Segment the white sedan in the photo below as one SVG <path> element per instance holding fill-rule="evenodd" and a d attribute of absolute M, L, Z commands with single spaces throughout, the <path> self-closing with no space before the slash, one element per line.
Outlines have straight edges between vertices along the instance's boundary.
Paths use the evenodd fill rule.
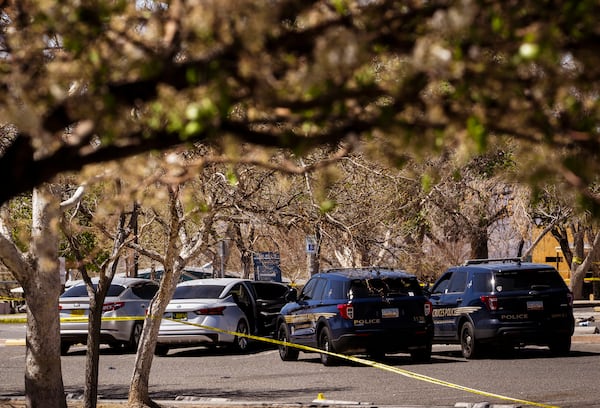
<path fill-rule="evenodd" d="M 178 284 L 173 297 L 167 307 L 159 329 L 155 354 L 161 356 L 166 355 L 171 348 L 176 348 L 200 346 L 214 347 L 226 345 L 237 351 L 245 351 L 248 347 L 248 338 L 234 333 L 247 334 L 255 331 L 256 323 L 256 309 L 255 293 L 250 280 L 234 278 L 216 278 L 214 279 L 202 279 L 186 281 Z M 211 328 L 219 328 L 217 332 Z"/>

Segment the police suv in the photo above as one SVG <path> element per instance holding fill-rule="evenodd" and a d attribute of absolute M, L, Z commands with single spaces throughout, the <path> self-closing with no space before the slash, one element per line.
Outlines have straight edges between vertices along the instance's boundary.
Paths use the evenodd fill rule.
<path fill-rule="evenodd" d="M 431 306 L 415 276 L 403 271 L 377 267 L 369 268 L 334 269 L 312 276 L 301 291 L 300 295 L 282 308 L 278 319 L 276 335 L 278 340 L 295 343 L 313 348 L 341 354 L 367 354 L 374 358 L 381 358 L 385 353 L 408 352 L 415 361 L 429 361 L 431 354 L 433 330 Z M 298 360 L 300 349 L 283 345 L 278 347 L 281 359 L 285 361 Z M 333 356 L 321 353 L 321 362 L 325 365 L 332 365 L 341 361 Z M 302 351 L 310 352 L 315 350 L 303 349 Z"/>
<path fill-rule="evenodd" d="M 535 345 L 547 346 L 554 355 L 564 355 L 569 353 L 571 345 L 571 337 L 574 331 L 573 304 L 572 294 L 555 268 L 545 264 L 526 263 L 517 258 L 512 259 L 487 259 L 471 260 L 460 266 L 450 268 L 439 278 L 431 289 L 429 295 L 433 308 L 434 332 L 434 343 L 443 344 L 459 343 L 464 357 L 468 359 L 478 357 L 493 344 L 497 350 L 509 350 L 516 346 Z"/>

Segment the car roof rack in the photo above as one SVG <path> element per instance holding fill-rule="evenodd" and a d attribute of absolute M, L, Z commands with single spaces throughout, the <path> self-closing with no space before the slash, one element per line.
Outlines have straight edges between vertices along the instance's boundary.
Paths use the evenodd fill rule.
<path fill-rule="evenodd" d="M 474 259 L 466 260 L 463 265 L 472 265 L 490 263 L 517 263 L 520 265 L 522 261 L 522 259 L 517 257 L 518 258 L 496 258 L 478 259 Z"/>

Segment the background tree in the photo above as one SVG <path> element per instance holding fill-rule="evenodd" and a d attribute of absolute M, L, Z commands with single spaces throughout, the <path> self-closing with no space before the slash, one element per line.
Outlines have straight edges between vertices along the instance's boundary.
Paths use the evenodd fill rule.
<path fill-rule="evenodd" d="M 133 232 L 133 215 L 128 218 L 123 207 L 113 218 L 113 222 L 107 217 L 101 220 L 93 216 L 98 214 L 94 208 L 90 209 L 84 199 L 85 188 L 79 187 L 70 199 L 63 202 L 61 206 L 63 210 L 61 220 L 61 228 L 68 243 L 67 250 L 71 253 L 78 272 L 86 284 L 89 300 L 88 332 L 86 356 L 85 385 L 83 398 L 84 408 L 95 408 L 97 404 L 98 384 L 98 371 L 102 317 L 104 309 L 104 302 L 118 267 L 121 255 L 130 236 Z M 104 250 L 102 243 L 109 247 L 111 243 L 104 240 L 99 243 L 95 242 L 103 234 L 108 236 L 112 242 L 112 247 L 111 251 Z M 136 351 L 139 339 L 135 337 L 136 330 L 134 327 L 131 342 L 128 347 Z M 96 285 L 92 281 L 92 275 L 87 271 L 94 272 L 99 277 Z M 67 349 L 71 345 L 61 343 L 61 354 L 65 354 Z M 120 193 L 120 184 L 117 179 L 115 192 Z M 82 222 L 80 226 L 74 221 L 77 217 L 78 213 Z M 90 234 L 90 229 L 94 226 L 98 232 L 94 235 Z M 110 224 L 115 225 L 115 232 L 111 233 L 109 228 Z M 111 196 L 106 190 L 103 197 Z M 73 207 L 76 211 L 67 211 Z M 126 225 L 127 217 L 129 221 Z"/>
<path fill-rule="evenodd" d="M 567 263 L 570 267 L 569 286 L 573 293 L 575 299 L 581 299 L 583 295 L 583 285 L 586 274 L 594 269 L 594 263 L 598 259 L 600 248 L 600 232 L 596 221 L 591 213 L 583 211 L 578 205 L 574 196 L 561 191 L 560 187 L 556 185 L 551 185 L 537 192 L 533 214 L 539 221 L 540 226 L 549 231 L 555 239 Z"/>
<path fill-rule="evenodd" d="M 469 248 L 468 257 L 474 259 L 489 258 L 488 242 L 495 226 L 510 215 L 509 211 L 514 197 L 514 187 L 506 181 L 513 172 L 514 164 L 510 152 L 500 149 L 475 157 L 462 166 L 454 155 L 449 155 L 444 159 L 435 161 L 431 166 L 429 177 L 433 183 L 427 196 L 426 205 L 432 241 L 443 246 L 447 242 L 456 242 L 465 241 Z M 502 234 L 505 240 L 510 230 L 506 225 L 502 225 Z M 442 177 L 436 183 L 434 177 Z"/>

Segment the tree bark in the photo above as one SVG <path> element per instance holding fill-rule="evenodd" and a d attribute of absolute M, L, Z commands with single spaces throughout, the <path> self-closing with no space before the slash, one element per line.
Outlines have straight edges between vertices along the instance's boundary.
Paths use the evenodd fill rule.
<path fill-rule="evenodd" d="M 172 297 L 177 282 L 183 269 L 183 264 L 175 270 L 168 268 L 166 264 L 159 291 L 152 302 L 149 309 L 150 313 L 145 320 L 143 330 L 134 365 L 134 370 L 132 376 L 128 398 L 128 402 L 129 406 L 134 408 L 141 407 L 149 407 L 156 408 L 160 406 L 149 398 L 149 378 L 161 320 L 167 305 Z"/>
<path fill-rule="evenodd" d="M 32 238 L 31 256 L 29 260 L 31 269 L 27 272 L 23 271 L 16 274 L 23 286 L 27 309 L 27 317 L 25 381 L 26 407 L 67 408 L 62 377 L 60 354 L 60 330 L 58 308 L 58 301 L 61 291 L 58 260 L 57 227 L 53 222 L 57 220 L 59 204 L 43 187 L 33 191 Z"/>
<path fill-rule="evenodd" d="M 596 233 L 590 249 L 584 258 L 573 257 L 573 260 L 571 264 L 571 271 L 570 288 L 573 294 L 574 299 L 578 300 L 583 298 L 583 284 L 586 273 L 590 270 L 592 263 L 595 259 L 597 254 L 600 249 L 600 232 Z"/>
<path fill-rule="evenodd" d="M 473 232 L 470 238 L 471 250 L 471 259 L 486 259 L 489 257 L 488 246 L 488 236 L 487 227 L 482 227 Z"/>

